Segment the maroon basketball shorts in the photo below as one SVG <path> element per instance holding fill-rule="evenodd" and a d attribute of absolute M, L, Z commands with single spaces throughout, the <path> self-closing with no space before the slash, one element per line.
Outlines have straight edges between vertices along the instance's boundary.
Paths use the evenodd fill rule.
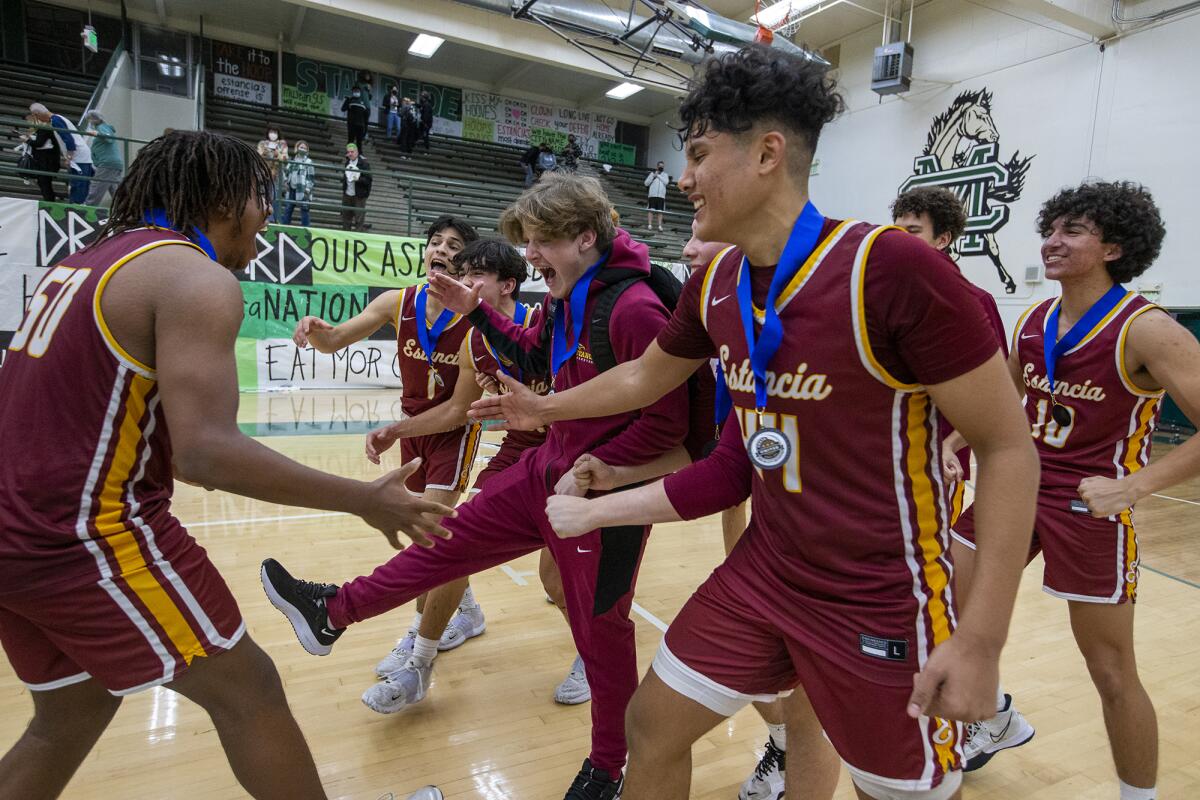
<path fill-rule="evenodd" d="M 1064 599 L 1086 602 L 1116 604 L 1135 601 L 1139 571 L 1139 554 L 1132 514 L 1129 510 L 1109 518 L 1095 518 L 1067 495 L 1040 493 L 1038 499 L 1033 537 L 1027 561 L 1031 561 L 1040 551 L 1044 558 L 1043 591 Z M 975 549 L 973 506 L 966 509 L 955 524 L 952 533 L 955 539 L 970 548 Z"/>
<path fill-rule="evenodd" d="M 408 478 L 406 485 L 409 490 L 418 493 L 433 489 L 461 492 L 466 490 L 472 465 L 477 452 L 481 436 L 481 428 L 477 425 L 469 425 L 452 431 L 431 435 L 401 439 L 401 456 L 404 463 L 419 456 L 422 460 L 421 466 Z"/>
<path fill-rule="evenodd" d="M 154 532 L 147 525 L 94 542 L 90 548 L 96 566 L 92 572 L 49 585 L 0 596 L 0 641 L 18 677 L 33 691 L 53 690 L 93 678 L 115 695 L 129 694 L 177 679 L 197 658 L 210 657 L 232 648 L 246 631 L 234 597 L 200 545 L 173 519 Z"/>
<path fill-rule="evenodd" d="M 658 677 L 675 691 L 722 716 L 731 716 L 752 700 L 768 702 L 800 685 L 807 695 L 822 726 L 856 782 L 878 796 L 881 791 L 919 792 L 930 798 L 949 797 L 961 783 L 961 724 L 937 718 L 911 719 L 906 712 L 920 649 L 932 650 L 915 631 L 916 606 L 910 619 L 895 622 L 910 631 L 886 639 L 856 635 L 854 658 L 878 661 L 868 670 L 847 669 L 852 658 L 829 659 L 829 651 L 812 646 L 814 639 L 831 633 L 827 613 L 819 631 L 804 610 L 807 599 L 794 590 L 786 592 L 784 576 L 773 576 L 771 565 L 745 545 L 749 532 L 726 561 L 696 591 L 671 624 L 651 666 Z M 858 631 L 860 623 L 846 618 L 836 627 Z M 880 665 L 889 679 L 878 680 Z"/>

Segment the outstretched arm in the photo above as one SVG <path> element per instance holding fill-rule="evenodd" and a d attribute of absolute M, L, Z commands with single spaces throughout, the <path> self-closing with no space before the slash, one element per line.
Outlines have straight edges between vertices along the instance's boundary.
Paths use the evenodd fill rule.
<path fill-rule="evenodd" d="M 169 258 L 160 255 L 159 290 L 153 295 L 154 351 L 159 393 L 169 425 L 174 464 L 185 480 L 270 502 L 352 513 L 383 532 L 394 546 L 400 547 L 396 532 L 401 529 L 419 544 L 432 545 L 431 536 L 449 536 L 437 523 L 438 517 L 455 514 L 450 508 L 415 497 L 404 488 L 403 479 L 413 469 L 397 470 L 370 484 L 335 476 L 301 465 L 241 434 L 236 421 L 238 398 L 234 345 L 242 318 L 241 288 L 231 273 L 216 268 L 201 255 Z"/>
<path fill-rule="evenodd" d="M 1164 313 L 1149 310 L 1137 317 L 1131 325 L 1126 339 L 1125 368 L 1135 385 L 1149 392 L 1164 388 L 1193 424 L 1200 420 L 1200 344 L 1192 334 Z M 1095 518 L 1121 513 L 1141 499 L 1200 474 L 1200 437 L 1194 436 L 1157 461 L 1118 480 L 1096 476 L 1084 479 L 1077 489 Z"/>
<path fill-rule="evenodd" d="M 390 290 L 375 298 L 356 316 L 334 327 L 317 316 L 305 316 L 299 321 L 293 335 L 293 341 L 300 347 L 311 346 L 323 353 L 332 353 L 366 338 L 389 323 L 397 324 L 396 316 L 402 290 Z"/>
<path fill-rule="evenodd" d="M 511 362 L 527 377 L 548 376 L 550 372 L 550 330 L 547 326 L 548 314 L 544 311 L 528 326 L 520 324 L 480 299 L 478 286 L 470 287 L 443 273 L 433 273 L 430 282 L 430 293 L 452 311 L 464 315 L 471 324 L 480 331 L 499 355 Z"/>
<path fill-rule="evenodd" d="M 399 439 L 435 434 L 461 427 L 468 422 L 467 411 L 471 403 L 482 396 L 483 390 L 476 380 L 476 374 L 468 349 L 469 337 L 464 339 L 458 353 L 459 371 L 451 398 L 421 413 L 399 420 L 368 434 L 366 445 L 366 456 L 373 463 L 380 464 L 380 455 L 387 450 Z"/>

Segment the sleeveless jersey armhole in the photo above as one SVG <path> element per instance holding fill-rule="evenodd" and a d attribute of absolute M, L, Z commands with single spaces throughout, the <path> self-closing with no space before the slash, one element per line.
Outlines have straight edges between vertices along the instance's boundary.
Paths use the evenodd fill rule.
<path fill-rule="evenodd" d="M 865 286 L 866 268 L 871 249 L 880 235 L 887 230 L 903 230 L 895 226 L 879 226 L 865 236 L 856 254 L 850 284 L 853 333 L 860 361 L 869 374 L 882 383 L 898 391 L 909 393 L 921 390 L 920 384 L 903 382 L 889 373 L 875 357 L 870 344 L 866 318 L 865 299 Z"/>
<path fill-rule="evenodd" d="M 1152 310 L 1165 310 L 1155 304 L 1148 304 L 1131 313 L 1124 322 L 1118 335 L 1117 347 L 1115 349 L 1115 358 L 1117 371 L 1126 390 L 1135 396 L 1144 397 L 1162 397 L 1165 393 L 1165 389 L 1147 390 L 1136 385 L 1126 369 L 1125 356 L 1127 336 L 1134 320 L 1142 314 Z"/>

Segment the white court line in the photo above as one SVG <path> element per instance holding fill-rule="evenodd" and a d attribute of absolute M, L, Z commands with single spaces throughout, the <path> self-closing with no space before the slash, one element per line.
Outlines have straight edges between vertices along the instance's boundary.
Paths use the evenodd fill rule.
<path fill-rule="evenodd" d="M 1153 497 L 1185 503 L 1200 506 L 1200 502 L 1168 496 L 1160 494 L 1152 494 Z"/>
<path fill-rule="evenodd" d="M 518 585 L 524 586 L 529 585 L 528 581 L 519 573 L 506 564 L 499 567 L 506 574 Z"/>
<path fill-rule="evenodd" d="M 632 604 L 632 610 L 647 621 L 664 633 L 667 629 L 667 624 L 634 601 Z"/>
<path fill-rule="evenodd" d="M 218 520 L 190 523 L 183 523 L 186 529 L 220 525 L 234 525 L 248 523 L 281 521 L 342 516 L 348 516 L 347 512 L 322 512 L 318 513 L 249 518 L 232 520 Z"/>

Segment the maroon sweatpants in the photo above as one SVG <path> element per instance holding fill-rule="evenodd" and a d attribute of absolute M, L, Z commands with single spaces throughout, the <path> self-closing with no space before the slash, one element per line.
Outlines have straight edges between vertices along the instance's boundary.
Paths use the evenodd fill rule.
<path fill-rule="evenodd" d="M 562 576 L 570 625 L 577 649 L 583 660 L 592 694 L 592 765 L 613 773 L 623 768 L 627 752 L 624 725 L 625 709 L 638 683 L 633 622 L 629 618 L 637 572 L 649 527 L 622 527 L 594 531 L 578 538 L 560 539 L 548 524 L 544 505 L 552 487 L 534 451 L 486 482 L 480 493 L 458 508 L 459 516 L 444 523 L 454 536 L 429 549 L 411 546 L 367 575 L 345 583 L 328 603 L 329 617 L 334 626 L 343 627 L 387 612 L 410 601 L 422 593 L 461 577 L 482 571 L 548 546 Z"/>

